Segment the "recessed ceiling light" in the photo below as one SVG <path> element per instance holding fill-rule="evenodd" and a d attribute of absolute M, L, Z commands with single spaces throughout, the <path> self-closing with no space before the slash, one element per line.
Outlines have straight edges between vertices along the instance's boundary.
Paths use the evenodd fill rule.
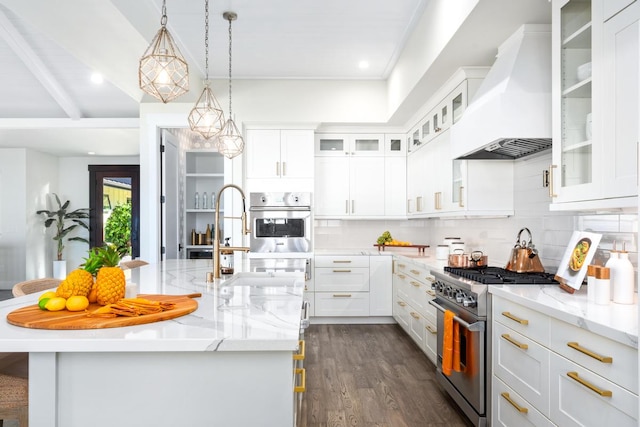
<path fill-rule="evenodd" d="M 369 68 L 369 62 L 365 60 L 361 60 L 358 64 L 358 67 L 363 70 Z"/>
<path fill-rule="evenodd" d="M 91 74 L 91 82 L 95 84 L 102 84 L 104 80 L 103 75 L 97 72 L 95 72 Z"/>

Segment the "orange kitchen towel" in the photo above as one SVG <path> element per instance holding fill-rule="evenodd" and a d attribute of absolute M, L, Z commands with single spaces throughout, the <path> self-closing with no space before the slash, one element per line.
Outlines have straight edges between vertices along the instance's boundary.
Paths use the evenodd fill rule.
<path fill-rule="evenodd" d="M 460 361 L 460 327 L 459 323 L 454 321 L 453 328 L 453 356 L 452 367 L 454 371 L 458 372 L 462 372 Z"/>
<path fill-rule="evenodd" d="M 445 375 L 450 376 L 453 365 L 453 338 L 454 320 L 455 314 L 449 310 L 445 310 L 444 315 L 444 324 L 443 341 L 442 345 L 443 349 L 442 360 L 442 371 Z"/>

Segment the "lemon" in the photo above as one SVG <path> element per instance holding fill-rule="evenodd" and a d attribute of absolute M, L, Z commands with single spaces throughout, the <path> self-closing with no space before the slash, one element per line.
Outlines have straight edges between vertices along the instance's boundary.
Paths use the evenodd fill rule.
<path fill-rule="evenodd" d="M 49 300 L 51 298 L 41 298 L 38 303 L 39 308 L 42 310 L 46 310 L 45 306 Z"/>
<path fill-rule="evenodd" d="M 45 304 L 44 306 L 46 310 L 51 311 L 59 311 L 65 309 L 66 305 L 66 299 L 61 297 L 53 297 L 55 298 L 50 298 Z"/>
<path fill-rule="evenodd" d="M 53 298 L 57 296 L 55 291 L 48 291 L 46 292 L 45 292 L 39 297 L 39 301 L 46 298 Z"/>
<path fill-rule="evenodd" d="M 66 306 L 67 310 L 72 311 L 81 311 L 86 309 L 89 305 L 89 301 L 87 297 L 83 296 L 70 296 L 66 301 Z"/>

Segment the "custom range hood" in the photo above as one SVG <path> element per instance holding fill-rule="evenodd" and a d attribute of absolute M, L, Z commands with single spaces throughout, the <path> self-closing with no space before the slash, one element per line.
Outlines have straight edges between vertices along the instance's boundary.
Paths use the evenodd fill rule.
<path fill-rule="evenodd" d="M 451 146 L 453 158 L 464 159 L 503 159 L 512 160 L 550 149 L 552 132 L 551 113 L 551 30 L 549 25 L 526 24 L 521 27 L 499 47 L 495 62 L 460 119 L 451 129 Z"/>

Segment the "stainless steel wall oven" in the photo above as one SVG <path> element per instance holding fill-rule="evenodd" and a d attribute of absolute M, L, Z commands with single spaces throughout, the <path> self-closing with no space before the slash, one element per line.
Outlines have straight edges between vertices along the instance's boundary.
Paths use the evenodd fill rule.
<path fill-rule="evenodd" d="M 298 193 L 250 193 L 250 213 L 252 225 L 252 232 L 250 242 L 250 251 L 256 253 L 307 253 L 312 252 L 311 201 L 311 193 L 302 192 Z"/>

